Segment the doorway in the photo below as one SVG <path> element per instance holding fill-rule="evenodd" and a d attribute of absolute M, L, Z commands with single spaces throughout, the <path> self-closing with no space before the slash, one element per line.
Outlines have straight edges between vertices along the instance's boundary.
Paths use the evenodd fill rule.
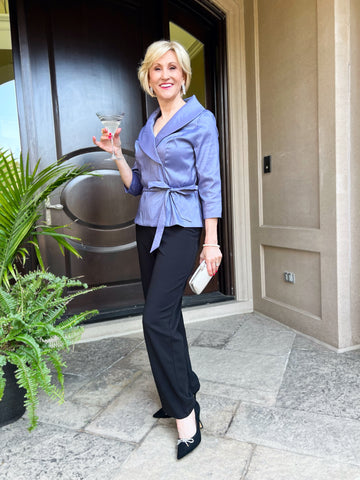
<path fill-rule="evenodd" d="M 223 127 L 226 120 L 225 55 L 218 55 L 224 48 L 225 17 L 219 10 L 196 2 L 160 1 L 151 3 L 137 0 L 123 2 L 106 0 L 100 3 L 93 0 L 56 0 L 52 2 L 20 0 L 11 4 L 11 12 L 16 85 L 21 122 L 22 150 L 29 151 L 33 163 L 40 157 L 44 166 L 56 159 L 78 165 L 87 164 L 98 176 L 81 177 L 71 182 L 49 200 L 51 223 L 58 225 L 70 225 L 64 231 L 82 239 L 75 246 L 82 255 L 81 261 L 66 253 L 64 258 L 50 241 L 42 246 L 48 268 L 58 275 L 80 276 L 90 285 L 106 285 L 106 288 L 80 298 L 72 309 L 97 308 L 101 312 L 93 321 L 138 314 L 142 311 L 143 299 L 137 258 L 133 220 L 135 216 L 138 200 L 125 194 L 116 167 L 107 160 L 107 155 L 91 145 L 91 137 L 98 134 L 101 128 L 95 112 L 105 108 L 125 112 L 122 141 L 126 158 L 131 165 L 134 160 L 134 144 L 140 129 L 155 106 L 153 102 L 144 96 L 136 80 L 136 69 L 148 44 L 160 38 L 170 38 L 172 24 L 189 33 L 203 45 L 204 81 L 206 86 L 203 101 L 216 116 L 220 133 L 222 174 L 224 181 L 224 203 L 227 207 L 220 225 L 220 237 L 226 262 L 211 291 L 199 296 L 185 295 L 189 305 L 229 299 L 233 293 L 231 228 L 229 199 L 227 157 L 228 141 Z M 111 11 L 106 23 L 99 21 L 104 10 Z M 59 205 L 63 208 L 50 208 Z"/>

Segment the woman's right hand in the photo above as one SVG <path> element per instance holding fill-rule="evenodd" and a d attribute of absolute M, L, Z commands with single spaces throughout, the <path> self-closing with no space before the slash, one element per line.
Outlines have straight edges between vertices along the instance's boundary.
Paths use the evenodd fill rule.
<path fill-rule="evenodd" d="M 95 136 L 93 136 L 93 143 L 100 148 L 105 151 L 109 153 L 113 153 L 112 152 L 111 133 L 109 133 L 107 128 L 103 128 L 101 131 L 102 135 L 101 136 L 100 141 L 97 141 Z M 121 147 L 121 143 L 120 136 L 121 128 L 118 128 L 115 133 L 114 136 L 113 141 L 114 145 L 115 155 L 118 156 L 119 154 L 122 155 Z"/>
<path fill-rule="evenodd" d="M 117 166 L 121 176 L 123 182 L 125 186 L 129 189 L 131 185 L 133 177 L 133 173 L 122 153 L 120 136 L 121 128 L 118 128 L 115 133 L 113 141 L 114 143 L 114 151 L 116 158 L 115 162 Z M 98 142 L 95 136 L 93 136 L 93 143 L 100 148 L 108 153 L 112 153 L 112 148 L 111 137 L 106 128 L 101 129 L 102 136 Z"/>

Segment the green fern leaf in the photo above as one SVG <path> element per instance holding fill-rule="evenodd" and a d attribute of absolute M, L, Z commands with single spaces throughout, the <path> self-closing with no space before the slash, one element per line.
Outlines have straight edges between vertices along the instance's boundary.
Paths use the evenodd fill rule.
<path fill-rule="evenodd" d="M 16 338 L 16 341 L 24 344 L 28 346 L 33 354 L 37 360 L 37 361 L 41 361 L 41 351 L 38 344 L 34 338 L 27 334 L 18 334 Z"/>
<path fill-rule="evenodd" d="M 64 376 L 62 370 L 62 369 L 66 367 L 66 364 L 62 359 L 58 351 L 50 351 L 47 355 L 50 361 L 55 369 L 57 374 L 57 378 L 61 388 L 61 391 L 64 392 Z"/>
<path fill-rule="evenodd" d="M 59 389 L 51 383 L 51 373 L 45 361 L 42 360 L 32 367 L 37 369 L 37 381 L 39 386 L 52 400 L 56 400 L 60 403 L 62 403 L 64 398 L 63 389 Z"/>
<path fill-rule="evenodd" d="M 9 358 L 10 362 L 17 366 L 15 374 L 16 379 L 19 386 L 25 389 L 25 400 L 24 404 L 28 414 L 30 426 L 28 427 L 29 431 L 33 430 L 37 424 L 38 418 L 35 413 L 38 402 L 38 398 L 37 394 L 38 388 L 38 383 L 36 379 L 37 372 L 29 367 L 26 362 L 23 356 L 19 355 L 15 353 L 10 353 Z"/>
<path fill-rule="evenodd" d="M 13 296 L 0 287 L 0 312 L 5 315 L 13 312 L 16 311 L 17 305 L 17 303 Z"/>
<path fill-rule="evenodd" d="M 58 325 L 59 328 L 62 329 L 72 328 L 77 325 L 84 322 L 86 320 L 87 320 L 98 313 L 98 310 L 90 310 L 92 311 L 88 311 L 77 314 L 65 320 Z"/>

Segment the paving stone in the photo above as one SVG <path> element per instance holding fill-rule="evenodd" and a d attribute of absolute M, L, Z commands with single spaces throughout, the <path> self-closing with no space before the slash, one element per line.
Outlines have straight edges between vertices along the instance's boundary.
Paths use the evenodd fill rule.
<path fill-rule="evenodd" d="M 224 436 L 231 422 L 237 408 L 239 402 L 230 398 L 218 397 L 213 395 L 200 394 L 197 397 L 201 407 L 201 415 L 200 417 L 205 429 L 208 434 Z"/>
<path fill-rule="evenodd" d="M 121 471 L 115 480 L 195 480 L 211 478 L 218 480 L 237 480 L 241 478 L 251 451 L 251 446 L 243 443 L 228 439 L 212 437 L 204 434 L 200 445 L 189 455 L 179 461 L 176 460 L 176 446 L 177 438 L 176 431 L 159 424 L 149 434 L 138 449 L 133 452 L 122 466 Z"/>
<path fill-rule="evenodd" d="M 133 450 L 135 446 L 111 439 L 99 437 L 59 427 L 41 424 L 31 434 L 27 430 L 27 422 L 22 419 L 17 422 L 2 428 L 0 438 L 0 479 L 5 480 L 98 480 L 102 479 L 113 480 L 117 476 L 120 466 Z"/>
<path fill-rule="evenodd" d="M 196 342 L 197 338 L 202 334 L 202 330 L 198 329 L 194 329 L 186 327 L 186 334 L 189 347 L 190 346 Z"/>
<path fill-rule="evenodd" d="M 275 405 L 277 396 L 277 390 L 271 391 L 265 391 L 258 389 L 254 389 L 217 382 L 209 381 L 202 379 L 200 392 L 204 394 L 214 395 L 218 397 L 223 397 L 239 401 L 251 402 L 266 406 L 271 406 Z"/>
<path fill-rule="evenodd" d="M 52 400 L 44 394 L 39 395 L 39 404 L 36 413 L 40 420 L 45 423 L 63 426 L 74 429 L 81 429 L 91 421 L 97 414 L 101 412 L 102 408 L 95 405 L 82 405 L 75 403 L 70 400 L 65 400 L 64 403 L 60 404 L 56 401 Z M 25 418 L 27 418 L 27 414 L 25 412 Z"/>
<path fill-rule="evenodd" d="M 209 320 L 190 323 L 186 325 L 186 330 L 189 331 L 193 329 L 204 331 L 210 331 L 227 332 L 231 334 L 234 334 L 242 324 L 243 324 L 247 317 L 246 315 L 233 315 Z"/>
<path fill-rule="evenodd" d="M 71 399 L 72 396 L 85 385 L 89 382 L 89 378 L 78 375 L 74 375 L 70 373 L 66 373 L 66 369 L 64 369 L 64 398 L 67 400 Z M 54 372 L 52 380 L 53 384 L 58 385 L 58 381 Z"/>
<path fill-rule="evenodd" d="M 294 349 L 290 356 L 286 372 L 278 396 L 276 406 L 335 416 L 360 419 L 360 378 L 359 374 L 360 360 L 327 350 L 322 351 Z"/>
<path fill-rule="evenodd" d="M 330 460 L 324 460 L 311 456 L 306 456 L 264 447 L 256 447 L 255 452 L 252 458 L 245 480 L 343 480 L 360 480 L 360 467 L 341 463 L 337 463 Z"/>
<path fill-rule="evenodd" d="M 218 350 L 213 348 L 199 347 L 194 346 L 190 350 L 190 355 L 194 371 L 198 374 L 200 381 L 205 380 L 233 385 L 238 387 L 247 388 L 254 390 L 258 389 L 264 391 L 277 392 L 280 386 L 287 361 L 287 356 L 277 356 L 229 350 Z"/>
<path fill-rule="evenodd" d="M 264 446 L 291 451 L 295 453 L 327 458 L 336 461 L 360 465 L 360 452 L 358 447 L 360 443 L 360 422 L 355 420 L 341 419 L 328 416 L 272 407 L 265 407 L 257 405 L 242 403 L 239 408 L 227 433 L 227 437 Z"/>
<path fill-rule="evenodd" d="M 97 341 L 77 344 L 73 346 L 69 352 L 64 354 L 63 357 L 67 365 L 66 372 L 86 377 L 91 377 L 105 370 L 117 361 L 125 356 L 141 343 L 140 340 L 124 337 L 116 337 Z"/>
<path fill-rule="evenodd" d="M 142 345 L 137 348 L 123 358 L 116 364 L 119 368 L 134 371 L 140 371 L 151 372 L 151 369 L 147 352 L 146 347 Z"/>
<path fill-rule="evenodd" d="M 316 353 L 324 353 L 331 352 L 332 350 L 324 345 L 321 344 L 311 340 L 306 337 L 302 335 L 297 334 L 294 341 L 293 345 L 293 349 L 296 350 L 302 350 L 313 351 Z"/>
<path fill-rule="evenodd" d="M 266 317 L 256 314 L 247 314 L 188 324 L 187 329 L 193 367 L 200 377 L 201 389 L 198 398 L 201 405 L 201 418 L 204 424 L 203 441 L 197 450 L 180 462 L 176 460 L 177 433 L 174 419 L 155 420 L 152 416 L 160 404 L 153 380 L 142 334 L 138 334 L 79 344 L 65 356 L 69 368 L 65 370 L 65 404 L 61 405 L 40 394 L 39 427 L 30 435 L 26 416 L 13 424 L 0 429 L 0 480 L 11 480 L 147 480 L 185 480 L 214 478 L 220 480 L 360 480 L 360 431 L 359 384 L 360 350 L 339 354 L 290 330 Z"/>
<path fill-rule="evenodd" d="M 158 397 L 152 377 L 145 373 L 139 376 L 121 392 L 119 396 L 92 422 L 87 426 L 85 431 L 100 435 L 104 435 L 118 438 L 124 441 L 135 442 L 140 442 L 149 431 L 156 421 L 151 415 L 159 408 L 159 402 Z"/>
<path fill-rule="evenodd" d="M 121 362 L 117 362 L 117 363 L 104 372 L 102 375 L 97 376 L 94 380 L 89 382 L 76 392 L 71 398 L 72 401 L 83 405 L 104 407 L 117 396 L 119 395 L 123 388 L 124 388 L 137 378 L 137 376 L 141 375 L 141 371 L 133 369 L 133 370 L 122 368 Z"/>
<path fill-rule="evenodd" d="M 292 345 L 296 335 L 294 332 L 286 328 L 281 328 L 276 324 L 253 316 L 253 317 L 245 321 L 243 325 L 239 329 L 232 337 L 227 344 L 225 348 L 235 350 L 240 350 L 244 352 L 250 352 L 274 355 L 287 355 L 290 353 Z"/>
<path fill-rule="evenodd" d="M 293 346 L 293 349 L 300 350 L 305 350 L 312 351 L 316 353 L 333 353 L 341 357 L 344 357 L 356 361 L 360 361 L 360 348 L 355 348 L 355 349 L 340 353 L 335 351 L 327 346 L 322 344 L 303 335 L 298 334 L 295 339 Z"/>
<path fill-rule="evenodd" d="M 255 313 L 247 314 L 246 321 L 256 321 L 263 325 L 265 327 L 269 329 L 282 331 L 286 330 L 291 332 L 295 332 L 291 328 L 271 318 L 261 314 L 257 312 L 253 312 Z"/>
<path fill-rule="evenodd" d="M 229 341 L 231 337 L 232 339 L 233 334 L 228 332 L 205 331 L 200 333 L 192 344 L 192 345 L 196 346 L 200 346 L 220 349 L 224 347 Z"/>
<path fill-rule="evenodd" d="M 357 361 L 360 361 L 360 348 L 358 348 L 356 349 L 341 353 L 340 355 L 346 357 L 346 358 L 350 358 Z"/>

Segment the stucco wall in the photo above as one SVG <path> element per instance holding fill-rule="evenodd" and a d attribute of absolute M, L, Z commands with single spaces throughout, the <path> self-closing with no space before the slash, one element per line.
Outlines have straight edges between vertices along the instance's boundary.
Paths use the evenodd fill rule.
<path fill-rule="evenodd" d="M 281 0 L 272 3 L 265 0 L 244 0 L 245 9 L 249 160 L 254 308 L 304 333 L 340 349 L 346 349 L 360 344 L 360 217 L 358 213 L 360 202 L 360 3 L 356 0 Z M 263 158 L 271 154 L 272 170 L 269 174 L 263 172 Z M 284 282 L 283 271 L 295 272 L 295 285 Z"/>
<path fill-rule="evenodd" d="M 244 0 L 245 14 L 247 74 L 251 227 L 252 241 L 254 308 L 304 333 L 340 349 L 349 347 L 355 343 L 351 333 L 349 289 L 349 198 L 347 186 L 348 174 L 348 111 L 349 99 L 347 58 L 348 46 L 348 0 L 278 0 L 272 3 L 265 0 Z M 268 175 L 263 170 L 263 158 L 271 154 L 272 170 Z M 295 285 L 284 282 L 284 271 L 295 272 Z"/>

